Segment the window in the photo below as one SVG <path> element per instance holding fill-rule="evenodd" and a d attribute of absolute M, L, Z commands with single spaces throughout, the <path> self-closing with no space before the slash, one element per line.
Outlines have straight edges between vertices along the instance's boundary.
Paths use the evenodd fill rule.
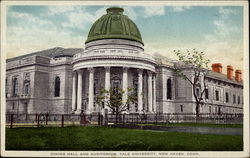
<path fill-rule="evenodd" d="M 238 104 L 240 104 L 240 96 L 238 96 Z"/>
<path fill-rule="evenodd" d="M 29 94 L 29 84 L 25 84 L 24 89 L 24 94 L 27 95 Z"/>
<path fill-rule="evenodd" d="M 133 82 L 134 92 L 136 94 L 133 94 L 137 96 L 138 90 L 138 80 L 134 80 Z"/>
<path fill-rule="evenodd" d="M 121 80 L 118 76 L 114 76 L 111 80 L 112 83 L 111 86 L 116 94 L 117 92 L 118 94 L 118 89 L 120 88 L 121 84 Z"/>
<path fill-rule="evenodd" d="M 60 95 L 60 78 L 57 76 L 55 79 L 55 90 L 54 95 L 55 97 L 59 97 Z"/>
<path fill-rule="evenodd" d="M 233 95 L 233 102 L 235 105 L 236 101 L 236 97 L 237 96 Z"/>
<path fill-rule="evenodd" d="M 180 105 L 180 111 L 183 112 L 183 105 Z"/>
<path fill-rule="evenodd" d="M 16 109 L 15 108 L 15 103 L 13 102 L 12 106 L 12 110 Z"/>
<path fill-rule="evenodd" d="M 216 101 L 219 101 L 219 91 L 217 90 L 215 91 L 216 95 Z"/>
<path fill-rule="evenodd" d="M 6 99 L 8 96 L 8 79 L 6 77 L 5 85 L 6 83 L 5 87 L 6 89 L 5 88 Z"/>
<path fill-rule="evenodd" d="M 14 97 L 18 96 L 18 78 L 14 78 L 13 83 L 13 95 Z"/>
<path fill-rule="evenodd" d="M 229 102 L 229 96 L 227 91 L 225 95 L 227 96 L 225 96 L 226 98 L 226 102 Z"/>
<path fill-rule="evenodd" d="M 212 112 L 211 107 L 210 105 L 209 107 L 209 113 L 211 113 Z"/>
<path fill-rule="evenodd" d="M 94 82 L 94 95 L 98 94 L 97 93 L 97 81 L 98 83 L 97 78 Z"/>
<path fill-rule="evenodd" d="M 209 99 L 209 92 L 207 87 L 205 90 L 205 99 Z"/>
<path fill-rule="evenodd" d="M 138 106 L 136 102 L 135 105 L 135 111 L 138 112 Z"/>
<path fill-rule="evenodd" d="M 171 79 L 168 79 L 167 82 L 167 99 L 172 99 L 172 92 Z"/>
<path fill-rule="evenodd" d="M 196 88 L 196 95 L 199 99 L 200 97 L 200 89 L 198 88 Z"/>
<path fill-rule="evenodd" d="M 218 112 L 219 116 L 221 113 L 221 109 L 222 108 L 218 107 Z"/>

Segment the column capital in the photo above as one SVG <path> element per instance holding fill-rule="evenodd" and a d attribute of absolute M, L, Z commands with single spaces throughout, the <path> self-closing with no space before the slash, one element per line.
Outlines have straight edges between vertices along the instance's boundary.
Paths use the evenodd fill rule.
<path fill-rule="evenodd" d="M 94 72 L 94 67 L 89 67 L 88 70 L 90 72 Z"/>
<path fill-rule="evenodd" d="M 152 76 L 153 72 L 151 71 L 147 71 L 148 75 Z"/>
<path fill-rule="evenodd" d="M 83 69 L 79 69 L 75 71 L 77 71 L 77 73 L 82 73 L 83 71 Z"/>
<path fill-rule="evenodd" d="M 76 71 L 72 71 L 72 75 L 75 75 L 73 76 L 77 75 L 77 69 Z"/>
<path fill-rule="evenodd" d="M 130 68 L 128 66 L 124 66 L 123 69 L 123 71 L 126 71 Z"/>
<path fill-rule="evenodd" d="M 109 69 L 112 67 L 108 66 L 104 66 L 104 67 L 107 72 L 111 70 Z"/>
<path fill-rule="evenodd" d="M 143 73 L 143 69 L 137 69 L 137 71 L 140 75 L 141 74 Z"/>

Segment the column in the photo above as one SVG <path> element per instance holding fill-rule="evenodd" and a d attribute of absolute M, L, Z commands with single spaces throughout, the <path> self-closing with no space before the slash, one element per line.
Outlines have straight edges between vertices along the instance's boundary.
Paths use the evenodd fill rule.
<path fill-rule="evenodd" d="M 105 67 L 105 90 L 109 91 L 110 89 L 110 67 Z M 109 110 L 110 109 L 107 105 L 107 101 L 109 100 L 109 95 L 110 94 L 106 94 L 104 95 L 108 95 L 107 99 L 106 97 L 105 100 L 105 104 L 104 102 L 105 108 Z"/>
<path fill-rule="evenodd" d="M 81 111 L 82 106 L 81 108 L 82 104 L 82 70 L 77 70 L 78 76 L 78 82 L 77 97 L 77 109 L 76 107 L 77 113 L 78 113 L 82 112 Z"/>
<path fill-rule="evenodd" d="M 141 113 L 143 112 L 142 95 L 142 84 L 143 86 L 142 81 L 142 75 L 143 71 L 144 70 L 140 69 L 138 71 L 138 95 L 137 93 L 138 97 L 138 112 Z"/>
<path fill-rule="evenodd" d="M 72 83 L 73 84 L 72 87 L 72 112 L 76 110 L 76 93 L 77 95 L 76 88 L 76 80 L 77 74 L 74 70 L 73 74 Z"/>
<path fill-rule="evenodd" d="M 128 69 L 129 68 L 125 67 L 123 69 L 123 76 L 122 85 L 122 89 L 124 92 L 122 98 L 123 103 L 125 103 L 127 100 L 128 96 L 127 92 L 128 84 L 128 78 L 127 73 Z"/>
<path fill-rule="evenodd" d="M 86 110 L 86 113 L 90 114 L 93 109 L 94 99 L 94 93 L 93 95 L 94 91 L 94 68 L 88 68 L 89 72 L 89 95 L 88 93 L 89 97 L 89 101 L 88 106 Z"/>
<path fill-rule="evenodd" d="M 154 111 L 156 114 L 157 110 L 156 107 L 157 109 L 156 102 L 156 73 L 153 77 L 153 84 L 154 82 L 153 89 L 154 89 L 153 92 L 153 101 Z"/>
<path fill-rule="evenodd" d="M 148 112 L 151 113 L 152 113 L 152 102 L 153 104 L 152 99 L 152 72 L 150 71 L 148 71 Z"/>

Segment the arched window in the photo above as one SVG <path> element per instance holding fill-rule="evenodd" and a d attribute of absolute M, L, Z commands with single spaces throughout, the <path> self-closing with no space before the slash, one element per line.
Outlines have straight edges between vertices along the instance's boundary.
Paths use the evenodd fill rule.
<path fill-rule="evenodd" d="M 167 99 L 172 99 L 172 90 L 171 79 L 168 79 L 167 82 Z"/>
<path fill-rule="evenodd" d="M 18 78 L 16 78 L 18 77 L 14 78 L 13 83 L 13 95 L 14 97 L 18 96 Z"/>
<path fill-rule="evenodd" d="M 118 89 L 121 88 L 121 80 L 118 76 L 114 76 L 113 78 L 112 76 L 111 82 L 111 86 L 113 89 L 114 90 L 117 92 L 118 92 Z"/>
<path fill-rule="evenodd" d="M 57 76 L 55 79 L 55 88 L 54 95 L 55 97 L 59 97 L 60 95 L 60 78 Z"/>

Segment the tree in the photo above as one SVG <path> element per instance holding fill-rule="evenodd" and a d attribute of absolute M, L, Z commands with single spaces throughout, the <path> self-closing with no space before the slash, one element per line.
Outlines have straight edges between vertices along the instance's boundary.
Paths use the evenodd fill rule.
<path fill-rule="evenodd" d="M 135 102 L 137 98 L 135 94 L 134 95 L 135 91 L 131 88 L 128 88 L 127 93 L 127 99 L 125 100 L 122 99 L 122 97 L 125 92 L 125 91 L 119 88 L 110 88 L 110 90 L 101 89 L 100 94 L 97 98 L 97 103 L 98 105 L 102 105 L 103 103 L 111 109 L 114 115 L 115 113 L 116 117 L 116 122 L 115 122 L 117 125 L 117 120 L 119 115 L 123 112 L 128 110 L 130 104 Z"/>
<path fill-rule="evenodd" d="M 174 66 L 176 74 L 183 79 L 188 81 L 191 84 L 193 92 L 193 95 L 195 99 L 196 105 L 196 117 L 199 117 L 200 111 L 200 107 L 203 103 L 203 95 L 205 92 L 207 87 L 205 78 L 209 71 L 208 68 L 208 64 L 210 60 L 205 58 L 204 52 L 196 51 L 198 50 L 194 49 L 191 52 L 188 50 L 184 53 L 179 50 L 174 50 L 174 52 L 177 56 L 180 62 Z M 182 71 L 187 68 L 190 68 L 193 72 L 191 77 Z"/>

